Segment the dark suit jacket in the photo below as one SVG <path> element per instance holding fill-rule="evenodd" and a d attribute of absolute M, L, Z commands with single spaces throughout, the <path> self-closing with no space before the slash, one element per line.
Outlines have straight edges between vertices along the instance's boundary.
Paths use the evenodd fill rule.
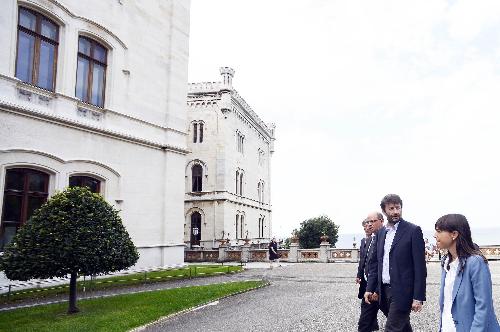
<path fill-rule="evenodd" d="M 361 280 L 358 294 L 358 298 L 362 299 L 366 290 L 367 282 L 364 276 L 365 274 L 368 275 L 368 266 L 373 249 L 375 242 L 370 246 L 370 243 L 376 240 L 371 236 L 367 242 L 366 238 L 361 239 L 360 250 L 360 260 L 358 266 L 357 277 Z"/>
<path fill-rule="evenodd" d="M 404 311 L 411 309 L 412 301 L 415 300 L 425 301 L 426 283 L 426 275 L 425 248 L 422 231 L 420 227 L 406 221 L 400 220 L 389 254 L 389 270 L 393 302 L 397 309 Z M 380 304 L 384 303 L 381 292 L 382 284 L 382 272 L 385 240 L 387 231 L 386 227 L 382 227 L 377 233 L 377 239 L 372 258 L 369 263 L 369 273 L 368 278 L 367 291 L 372 292 L 377 292 L 380 297 Z"/>

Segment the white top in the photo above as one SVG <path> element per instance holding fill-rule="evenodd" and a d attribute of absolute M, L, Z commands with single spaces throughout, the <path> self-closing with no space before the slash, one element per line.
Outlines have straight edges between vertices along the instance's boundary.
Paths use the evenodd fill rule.
<path fill-rule="evenodd" d="M 458 264 L 459 260 L 455 259 L 454 261 L 450 263 L 450 270 L 446 272 L 447 261 L 445 261 L 445 269 L 446 275 L 444 283 L 444 303 L 442 315 L 442 332 L 456 332 L 456 328 L 451 311 L 452 307 L 453 293 L 453 288 L 458 268 Z"/>
<path fill-rule="evenodd" d="M 392 228 L 388 223 L 386 227 L 387 231 L 385 240 L 384 245 L 383 268 L 382 271 L 382 283 L 385 284 L 390 284 L 389 261 L 390 250 L 392 246 L 393 241 L 396 234 L 399 223 L 398 221 Z"/>

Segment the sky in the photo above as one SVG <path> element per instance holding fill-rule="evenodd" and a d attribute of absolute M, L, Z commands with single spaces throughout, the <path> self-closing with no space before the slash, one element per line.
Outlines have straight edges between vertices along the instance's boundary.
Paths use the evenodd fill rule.
<path fill-rule="evenodd" d="M 500 198 L 500 0 L 411 0 L 378 1 L 292 0 L 191 0 L 189 82 L 220 81 L 219 66 L 230 66 L 236 70 L 232 85 L 265 122 L 276 122 L 275 152 L 271 158 L 271 189 L 273 234 L 279 237 L 287 236 L 306 219 L 325 214 L 340 226 L 340 233 L 356 233 L 361 231 L 361 222 L 371 210 L 379 210 L 380 199 L 388 193 L 397 193 L 403 198 L 403 218 L 419 225 L 425 230 L 432 230 L 436 219 L 447 213 L 462 213 L 467 217 L 473 230 L 498 227 L 499 219 L 496 212 Z"/>

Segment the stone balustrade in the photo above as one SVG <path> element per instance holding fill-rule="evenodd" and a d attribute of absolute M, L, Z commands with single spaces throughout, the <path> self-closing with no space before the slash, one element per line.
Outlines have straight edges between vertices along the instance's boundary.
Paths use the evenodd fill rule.
<path fill-rule="evenodd" d="M 308 249 L 299 249 L 298 243 L 292 243 L 289 249 L 279 249 L 278 251 L 281 256 L 281 261 L 288 262 L 323 262 L 327 263 L 340 262 L 359 262 L 359 249 L 353 248 L 349 249 L 331 248 L 329 242 L 322 242 L 320 248 Z M 229 261 L 238 262 L 263 262 L 269 260 L 268 249 L 252 249 L 250 245 L 245 245 L 238 247 L 232 247 L 222 246 L 217 250 L 185 250 L 185 262 L 225 262 Z M 488 260 L 500 260 L 500 245 L 482 246 L 479 248 Z M 432 257 L 431 261 L 439 261 L 438 255 L 436 254 Z"/>

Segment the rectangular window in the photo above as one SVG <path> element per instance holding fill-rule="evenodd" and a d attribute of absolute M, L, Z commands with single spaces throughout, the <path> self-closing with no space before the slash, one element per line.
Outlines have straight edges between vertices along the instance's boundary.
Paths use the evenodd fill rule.
<path fill-rule="evenodd" d="M 16 64 L 16 77 L 22 81 L 53 92 L 55 88 L 55 79 L 57 59 L 59 28 L 54 22 L 42 15 L 34 11 L 20 7 L 18 21 L 18 34 Z"/>

